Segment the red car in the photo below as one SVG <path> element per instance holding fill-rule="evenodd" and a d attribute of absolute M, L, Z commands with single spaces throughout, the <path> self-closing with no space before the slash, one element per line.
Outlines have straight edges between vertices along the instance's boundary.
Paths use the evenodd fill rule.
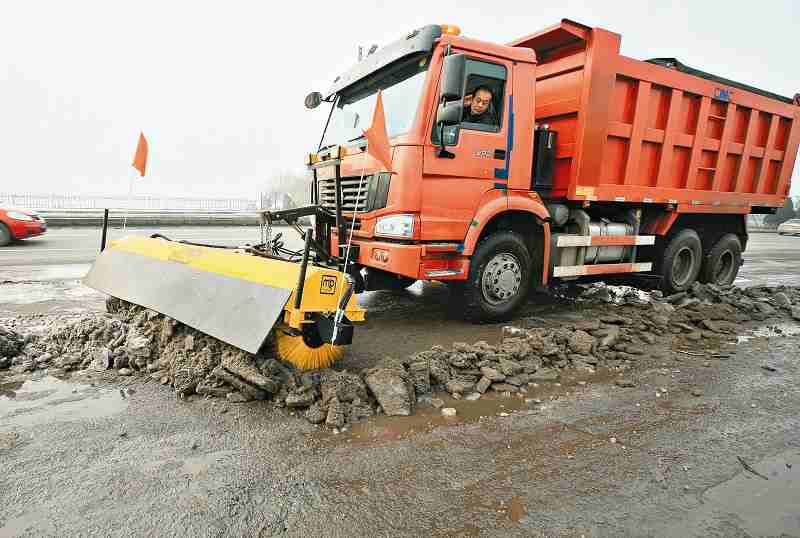
<path fill-rule="evenodd" d="M 13 241 L 41 235 L 45 233 L 47 226 L 46 221 L 34 211 L 16 208 L 4 207 L 0 207 L 0 247 L 8 245 Z"/>

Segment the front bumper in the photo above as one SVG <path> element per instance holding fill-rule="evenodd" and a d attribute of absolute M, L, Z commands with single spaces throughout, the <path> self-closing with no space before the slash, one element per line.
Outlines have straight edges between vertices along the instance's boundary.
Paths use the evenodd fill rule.
<path fill-rule="evenodd" d="M 10 229 L 14 239 L 24 239 L 41 235 L 45 233 L 47 229 L 47 225 L 45 221 L 22 221 L 10 220 Z"/>
<path fill-rule="evenodd" d="M 395 242 L 353 237 L 353 245 L 358 247 L 356 262 L 362 266 L 375 268 L 392 273 L 420 280 L 434 280 L 451 281 L 466 280 L 469 270 L 469 260 L 460 253 L 458 245 L 453 243 L 443 244 L 406 244 Z M 335 231 L 332 235 L 332 252 L 338 252 L 337 237 Z"/>

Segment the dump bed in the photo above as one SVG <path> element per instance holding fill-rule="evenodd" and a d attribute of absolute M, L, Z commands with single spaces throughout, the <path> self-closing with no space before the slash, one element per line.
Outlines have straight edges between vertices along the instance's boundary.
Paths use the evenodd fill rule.
<path fill-rule="evenodd" d="M 645 62 L 619 55 L 620 35 L 565 20 L 560 24 L 511 44 L 536 50 L 539 63 L 536 78 L 536 122 L 557 132 L 556 163 L 550 197 L 580 200 L 616 201 L 678 204 L 678 210 L 746 212 L 752 207 L 782 206 L 787 195 L 800 139 L 800 107 L 789 99 L 667 61 Z"/>

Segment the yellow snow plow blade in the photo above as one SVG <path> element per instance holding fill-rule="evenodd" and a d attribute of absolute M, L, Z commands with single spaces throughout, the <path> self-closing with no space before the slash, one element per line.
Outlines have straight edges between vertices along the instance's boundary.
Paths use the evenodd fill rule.
<path fill-rule="evenodd" d="M 88 286 L 112 296 L 157 311 L 189 326 L 251 353 L 257 353 L 273 328 L 280 330 L 280 347 L 288 351 L 286 359 L 302 368 L 327 366 L 342 354 L 341 346 L 350 342 L 352 327 L 348 322 L 364 320 L 365 311 L 358 306 L 354 295 L 347 293 L 349 284 L 344 274 L 336 270 L 308 264 L 304 275 L 301 263 L 246 254 L 242 251 L 189 245 L 157 238 L 130 237 L 109 243 L 99 255 L 84 281 Z M 342 300 L 346 326 L 338 325 L 336 341 L 331 345 L 334 315 Z"/>

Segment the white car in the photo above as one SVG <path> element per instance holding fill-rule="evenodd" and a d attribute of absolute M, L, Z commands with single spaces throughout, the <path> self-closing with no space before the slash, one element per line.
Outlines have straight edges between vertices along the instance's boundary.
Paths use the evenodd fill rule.
<path fill-rule="evenodd" d="M 777 230 L 778 234 L 783 235 L 787 234 L 792 235 L 800 234 L 800 219 L 791 219 L 784 222 L 778 226 Z"/>

